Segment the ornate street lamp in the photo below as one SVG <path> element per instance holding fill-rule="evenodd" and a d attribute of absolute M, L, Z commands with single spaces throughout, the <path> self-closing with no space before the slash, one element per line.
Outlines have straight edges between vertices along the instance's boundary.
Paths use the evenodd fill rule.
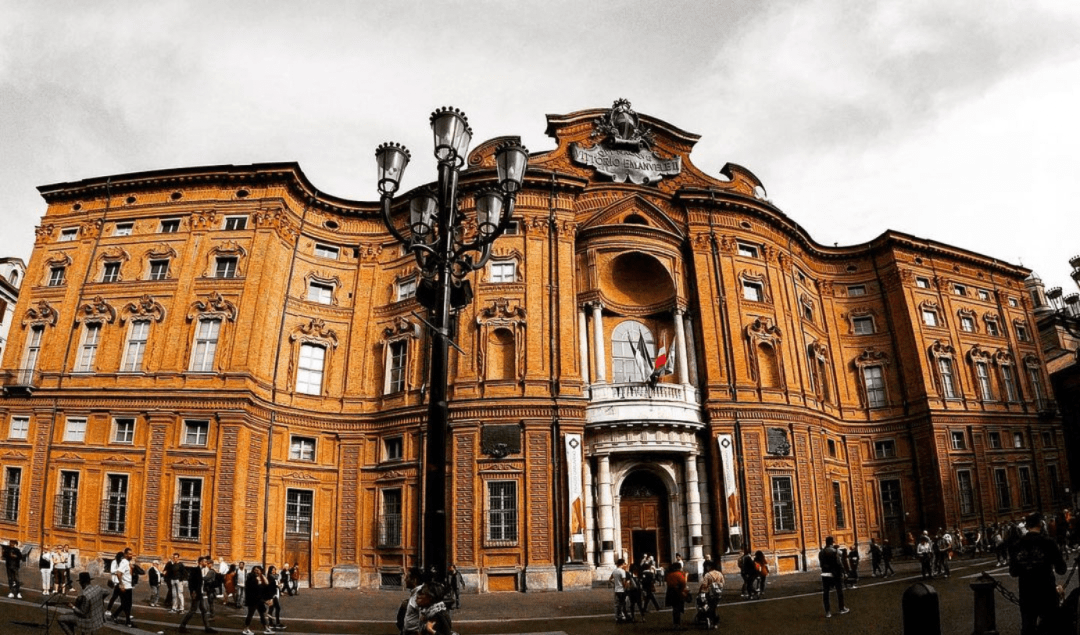
<path fill-rule="evenodd" d="M 422 567 L 442 580 L 447 563 L 446 470 L 448 410 L 447 393 L 451 314 L 472 302 L 472 290 L 466 275 L 483 267 L 490 257 L 492 244 L 507 228 L 512 217 L 516 193 L 520 190 L 528 160 L 528 151 L 517 141 L 507 141 L 496 148 L 497 185 L 475 194 L 475 229 L 465 226 L 465 215 L 459 211 L 458 180 L 473 133 L 463 112 L 446 106 L 435 111 L 430 120 L 434 136 L 434 153 L 438 163 L 438 181 L 434 190 L 420 189 L 411 195 L 407 230 L 399 230 L 392 218 L 392 203 L 410 159 L 409 150 L 397 143 L 385 143 L 377 147 L 378 187 L 381 197 L 383 221 L 388 231 L 414 254 L 422 275 L 417 288 L 417 300 L 431 312 L 433 345 L 430 368 L 427 440 L 425 464 Z"/>

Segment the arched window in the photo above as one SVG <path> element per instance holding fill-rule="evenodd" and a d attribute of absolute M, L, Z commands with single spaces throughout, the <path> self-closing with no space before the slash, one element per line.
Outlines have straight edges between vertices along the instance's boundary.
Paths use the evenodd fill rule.
<path fill-rule="evenodd" d="M 617 325 L 612 334 L 612 383 L 645 382 L 651 370 L 638 350 L 641 340 L 645 343 L 649 359 L 653 359 L 656 351 L 653 334 L 648 327 L 638 321 L 628 320 Z"/>
<path fill-rule="evenodd" d="M 487 380 L 513 380 L 516 376 L 516 351 L 514 334 L 508 328 L 498 328 L 490 332 L 488 339 L 487 372 Z"/>

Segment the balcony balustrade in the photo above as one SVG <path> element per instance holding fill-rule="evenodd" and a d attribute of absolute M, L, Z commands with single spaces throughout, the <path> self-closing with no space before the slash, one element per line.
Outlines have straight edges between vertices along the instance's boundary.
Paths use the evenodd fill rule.
<path fill-rule="evenodd" d="M 662 384 L 650 385 L 646 383 L 593 384 L 589 389 L 589 401 L 586 414 L 587 424 L 632 423 L 637 424 L 650 422 L 665 423 L 683 423 L 702 424 L 699 391 L 693 386 L 677 384 Z"/>

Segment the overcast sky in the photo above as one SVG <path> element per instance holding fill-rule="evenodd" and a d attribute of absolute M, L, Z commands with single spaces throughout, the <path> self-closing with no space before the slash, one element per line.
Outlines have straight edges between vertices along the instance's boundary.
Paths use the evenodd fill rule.
<path fill-rule="evenodd" d="M 1077 0 L 731 1 L 541 2 L 344 2 L 61 2 L 0 0 L 0 254 L 30 259 L 34 229 L 46 209 L 36 186 L 136 171 L 206 165 L 297 161 L 317 188 L 340 197 L 375 200 L 374 147 L 387 139 L 405 143 L 415 156 L 404 183 L 410 188 L 434 177 L 428 116 L 435 107 L 452 104 L 467 112 L 477 140 L 516 134 L 535 152 L 555 146 L 544 134 L 545 116 L 610 105 L 618 97 L 630 99 L 635 110 L 702 136 L 690 161 L 714 176 L 727 161 L 746 166 L 762 180 L 772 201 L 824 245 L 864 243 L 889 228 L 940 241 L 1032 268 L 1050 285 L 1074 292 L 1067 259 L 1080 253 L 1080 4 Z"/>

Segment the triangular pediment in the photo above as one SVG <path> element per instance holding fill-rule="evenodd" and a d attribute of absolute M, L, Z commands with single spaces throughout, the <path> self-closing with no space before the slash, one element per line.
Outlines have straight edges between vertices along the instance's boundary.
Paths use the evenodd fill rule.
<path fill-rule="evenodd" d="M 632 195 L 617 201 L 601 209 L 594 214 L 579 227 L 581 231 L 594 227 L 627 224 L 656 228 L 680 237 L 684 236 L 681 230 L 663 210 L 641 195 Z"/>

